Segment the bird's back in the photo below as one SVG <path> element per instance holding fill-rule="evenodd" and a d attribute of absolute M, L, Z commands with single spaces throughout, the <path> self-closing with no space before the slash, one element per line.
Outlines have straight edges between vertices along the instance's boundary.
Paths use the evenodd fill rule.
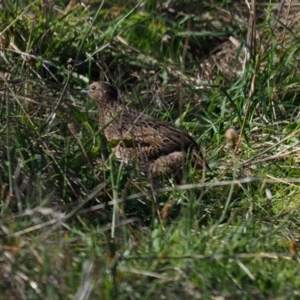
<path fill-rule="evenodd" d="M 141 113 L 136 110 L 127 108 L 123 108 L 120 106 L 117 110 L 115 119 L 108 125 L 104 131 L 107 140 L 115 142 L 122 141 L 124 146 L 128 148 L 133 147 L 147 147 L 148 150 L 147 157 L 150 161 L 156 159 L 163 155 L 167 155 L 179 151 L 190 152 L 193 159 L 199 167 L 209 169 L 209 168 L 200 151 L 198 145 L 190 135 L 168 122 L 158 120 L 148 115 Z"/>

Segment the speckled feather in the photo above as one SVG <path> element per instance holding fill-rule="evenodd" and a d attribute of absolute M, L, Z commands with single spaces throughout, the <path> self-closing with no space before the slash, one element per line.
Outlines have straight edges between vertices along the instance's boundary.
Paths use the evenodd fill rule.
<path fill-rule="evenodd" d="M 125 107 L 118 98 L 118 92 L 113 86 L 105 82 L 94 82 L 88 87 L 86 91 L 91 98 L 96 102 L 99 110 L 100 120 L 100 126 L 104 128 L 104 134 L 109 143 L 113 146 L 113 150 L 117 158 L 122 159 L 126 164 L 136 160 L 147 166 L 153 176 L 170 173 L 177 172 L 182 165 L 186 153 L 189 153 L 192 161 L 197 167 L 209 170 L 209 166 L 205 161 L 201 152 L 197 144 L 190 135 L 175 127 L 170 123 L 158 120 L 133 109 Z"/>

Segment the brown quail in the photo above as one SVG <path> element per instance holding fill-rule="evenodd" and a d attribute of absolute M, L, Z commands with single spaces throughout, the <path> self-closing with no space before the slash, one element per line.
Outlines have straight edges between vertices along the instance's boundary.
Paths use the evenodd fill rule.
<path fill-rule="evenodd" d="M 93 82 L 87 89 L 82 91 L 90 96 L 96 103 L 99 109 L 100 121 L 100 127 L 104 129 L 104 134 L 110 145 L 113 145 L 113 150 L 117 158 L 127 163 L 140 162 L 142 169 L 148 170 L 152 177 L 175 174 L 181 169 L 187 154 L 195 166 L 206 170 L 210 170 L 197 144 L 190 135 L 168 123 L 154 118 L 127 107 L 119 100 L 117 91 L 111 84 L 104 82 Z"/>

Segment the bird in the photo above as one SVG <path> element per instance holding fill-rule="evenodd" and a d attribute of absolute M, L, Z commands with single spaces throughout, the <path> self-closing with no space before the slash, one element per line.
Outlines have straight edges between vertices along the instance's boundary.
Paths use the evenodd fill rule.
<path fill-rule="evenodd" d="M 86 94 L 96 102 L 99 112 L 99 124 L 103 131 L 105 137 L 117 158 L 127 164 L 131 164 L 138 162 L 142 169 L 154 178 L 166 175 L 172 175 L 177 173 L 181 170 L 186 158 L 190 158 L 193 165 L 199 169 L 206 171 L 211 169 L 201 153 L 198 145 L 192 137 L 187 133 L 168 122 L 159 120 L 132 108 L 127 107 L 121 100 L 117 90 L 114 86 L 107 82 L 101 81 L 91 83 L 86 89 L 81 92 Z"/>

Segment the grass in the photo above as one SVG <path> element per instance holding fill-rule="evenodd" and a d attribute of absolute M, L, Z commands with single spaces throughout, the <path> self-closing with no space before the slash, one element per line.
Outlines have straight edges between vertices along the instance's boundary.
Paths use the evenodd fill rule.
<path fill-rule="evenodd" d="M 0 255 L 0 299 L 254 299 L 299 299 L 299 244 L 299 110 L 298 87 L 300 79 L 297 13 L 292 3 L 281 11 L 273 4 L 257 5 L 255 21 L 257 39 L 248 39 L 251 28 L 246 26 L 251 11 L 239 2 L 213 1 L 206 3 L 175 1 L 162 4 L 156 1 L 132 2 L 113 1 L 91 4 L 61 1 L 51 2 L 37 0 L 29 3 L 5 0 L 0 17 L 0 106 L 0 182 L 1 186 Z M 98 114 L 93 102 L 78 92 L 94 80 L 108 80 L 116 85 L 127 104 L 159 119 L 171 122 L 189 132 L 200 145 L 213 171 L 204 177 L 201 171 L 187 167 L 184 182 L 178 186 L 173 181 L 163 180 L 155 189 L 137 169 L 121 164 L 110 153 L 98 125 Z M 232 127 L 242 139 L 232 142 L 232 147 L 226 143 L 225 132 Z"/>

